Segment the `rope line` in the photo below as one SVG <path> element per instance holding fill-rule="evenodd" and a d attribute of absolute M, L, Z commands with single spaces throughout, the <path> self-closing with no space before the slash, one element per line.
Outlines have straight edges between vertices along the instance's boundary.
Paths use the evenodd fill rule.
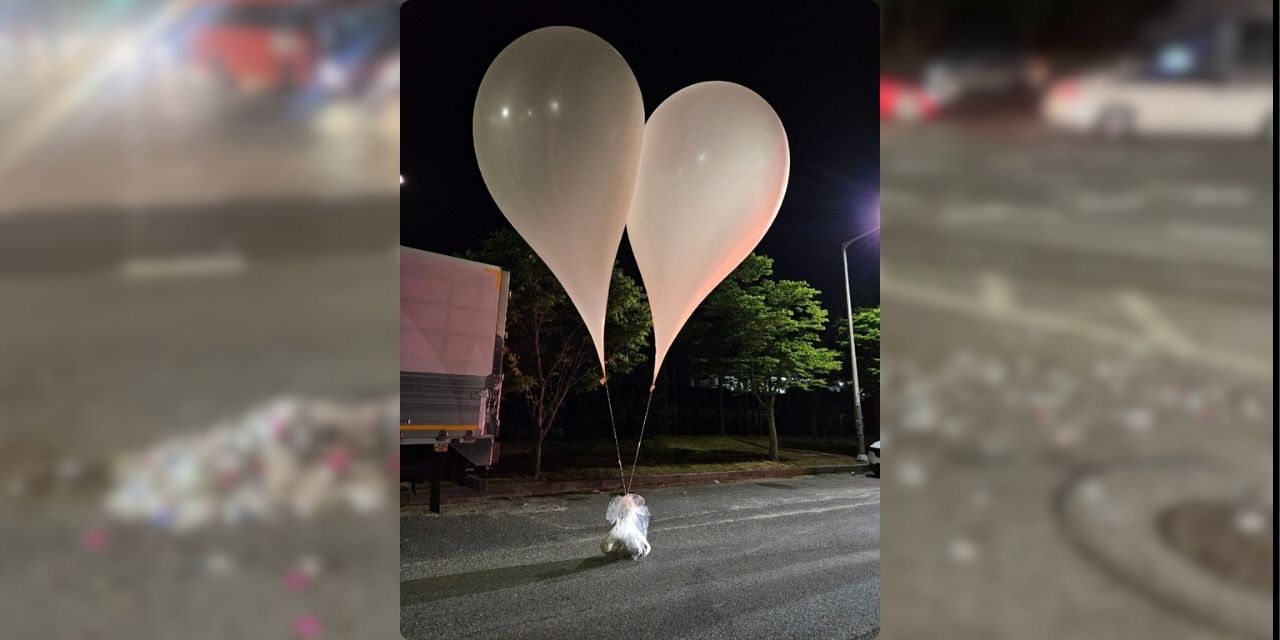
<path fill-rule="evenodd" d="M 650 406 L 655 387 L 651 386 L 643 417 L 639 437 L 637 442 L 630 480 L 624 483 L 624 494 L 629 493 L 631 485 L 634 481 L 640 448 L 643 438 Z"/>
<path fill-rule="evenodd" d="M 606 378 L 603 382 L 606 392 L 606 398 L 610 418 L 611 428 L 615 442 L 615 448 L 620 476 L 620 485 L 623 487 L 624 493 L 627 485 L 620 450 L 620 445 L 616 429 L 616 424 L 611 402 L 611 396 Z"/>

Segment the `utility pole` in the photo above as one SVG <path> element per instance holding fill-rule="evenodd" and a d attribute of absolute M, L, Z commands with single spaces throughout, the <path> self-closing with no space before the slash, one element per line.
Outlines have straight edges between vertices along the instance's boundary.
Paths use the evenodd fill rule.
<path fill-rule="evenodd" d="M 868 460 L 864 432 L 864 425 L 862 411 L 857 367 L 850 287 L 847 254 L 847 248 L 856 241 L 876 231 L 877 227 L 842 244 L 842 256 L 846 293 L 848 332 L 850 348 L 853 394 L 854 398 L 854 421 L 857 440 L 858 452 L 857 460 L 864 462 Z"/>

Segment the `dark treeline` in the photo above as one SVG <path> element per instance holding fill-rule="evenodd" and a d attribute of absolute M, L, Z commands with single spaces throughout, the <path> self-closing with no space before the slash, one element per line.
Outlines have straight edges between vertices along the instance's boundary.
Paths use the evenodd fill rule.
<path fill-rule="evenodd" d="M 673 386 L 671 377 L 664 373 L 658 380 L 649 414 L 645 435 L 768 435 L 764 413 L 751 398 L 715 388 L 694 385 L 687 374 Z M 849 391 L 814 390 L 810 391 L 790 391 L 780 396 L 777 405 L 777 426 L 780 437 L 851 438 L 855 435 L 852 400 Z M 573 439 L 611 437 L 605 391 L 601 390 L 574 395 L 568 399 L 548 437 Z M 638 434 L 647 394 L 649 372 L 636 375 L 621 376 L 610 382 L 610 391 L 620 438 L 633 438 Z M 503 405 L 501 435 L 507 438 L 523 438 L 532 436 L 532 426 L 525 403 L 511 397 Z M 879 408 L 877 396 L 867 396 L 862 399 L 867 443 L 879 440 Z"/>

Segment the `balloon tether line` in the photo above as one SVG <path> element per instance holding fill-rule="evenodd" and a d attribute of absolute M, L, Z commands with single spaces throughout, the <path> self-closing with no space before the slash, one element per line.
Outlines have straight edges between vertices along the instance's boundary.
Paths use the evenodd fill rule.
<path fill-rule="evenodd" d="M 646 404 L 639 435 L 637 442 L 630 479 L 624 486 L 624 494 L 630 493 L 630 487 L 634 481 L 639 452 L 643 437 L 651 402 L 656 385 L 651 385 L 649 395 Z"/>
<path fill-rule="evenodd" d="M 618 436 L 616 430 L 616 425 L 612 408 L 610 394 L 606 376 L 601 378 L 601 382 L 604 386 L 606 391 L 606 399 L 610 418 L 611 428 L 615 442 L 615 450 L 617 458 L 620 476 L 620 484 L 622 485 L 625 495 L 626 482 L 620 450 L 620 446 Z"/>

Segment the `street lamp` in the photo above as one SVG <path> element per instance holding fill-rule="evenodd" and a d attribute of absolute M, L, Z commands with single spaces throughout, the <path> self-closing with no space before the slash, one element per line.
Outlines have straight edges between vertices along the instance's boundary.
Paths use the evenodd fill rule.
<path fill-rule="evenodd" d="M 866 447 L 857 368 L 854 333 L 852 317 L 852 309 L 847 256 L 847 248 L 855 242 L 879 230 L 879 226 L 876 227 L 847 241 L 842 244 L 842 256 L 846 293 L 848 331 L 850 346 L 851 365 L 854 402 L 854 418 L 858 449 L 857 459 L 864 462 L 868 460 L 866 453 Z"/>

